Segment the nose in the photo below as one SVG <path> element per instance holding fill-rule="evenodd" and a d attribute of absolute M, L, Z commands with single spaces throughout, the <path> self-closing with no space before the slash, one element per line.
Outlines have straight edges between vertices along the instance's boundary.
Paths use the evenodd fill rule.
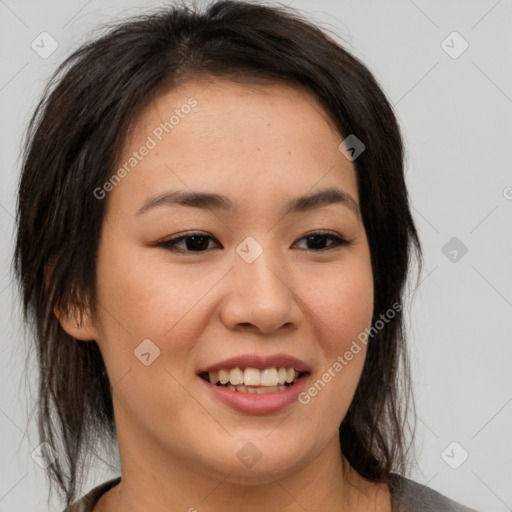
<path fill-rule="evenodd" d="M 226 293 L 220 311 L 220 318 L 226 328 L 234 330 L 247 329 L 262 333 L 269 334 L 281 329 L 297 327 L 302 317 L 302 312 L 298 295 L 289 273 L 285 271 L 285 267 L 269 250 L 264 250 L 262 254 L 250 264 L 237 255 L 235 259 L 234 267 L 228 275 L 229 282 L 226 288 Z"/>

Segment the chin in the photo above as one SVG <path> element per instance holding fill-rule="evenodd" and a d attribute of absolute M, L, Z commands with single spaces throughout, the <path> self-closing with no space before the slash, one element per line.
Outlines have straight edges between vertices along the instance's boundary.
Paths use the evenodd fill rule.
<path fill-rule="evenodd" d="M 297 472 L 302 466 L 306 466 L 315 457 L 310 453 L 315 451 L 313 447 L 305 447 L 303 442 L 298 438 L 293 441 L 289 438 L 285 441 L 281 435 L 272 440 L 272 435 L 267 432 L 263 435 L 250 439 L 246 436 L 242 439 L 232 439 L 218 454 L 210 453 L 209 459 L 200 465 L 204 468 L 211 466 L 211 471 L 227 475 L 226 481 L 234 484 L 253 485 L 261 485 L 271 483 Z"/>

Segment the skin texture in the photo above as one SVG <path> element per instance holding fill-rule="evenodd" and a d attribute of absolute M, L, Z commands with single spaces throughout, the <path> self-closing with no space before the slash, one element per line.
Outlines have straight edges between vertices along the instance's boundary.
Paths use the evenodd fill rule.
<path fill-rule="evenodd" d="M 289 353 L 311 366 L 311 385 L 348 350 L 356 336 L 370 326 L 373 307 L 373 282 L 368 243 L 360 215 L 344 204 L 331 204 L 298 214 L 284 214 L 283 207 L 290 199 L 331 186 L 342 190 L 359 203 L 354 165 L 337 149 L 342 138 L 318 103 L 310 94 L 285 84 L 250 85 L 219 79 L 191 81 L 152 100 L 131 131 L 119 163 L 121 167 L 151 137 L 158 143 L 108 194 L 97 264 L 97 311 L 76 328 L 74 319 L 60 316 L 64 328 L 77 339 L 98 341 L 112 386 L 123 482 L 103 496 L 93 511 L 122 510 L 126 512 L 185 510 L 216 511 L 390 510 L 388 488 L 362 480 L 341 456 L 337 430 L 352 399 L 364 362 L 364 349 L 308 404 L 295 403 L 280 412 L 260 415 L 241 414 L 207 395 L 196 373 L 201 368 L 236 355 Z M 173 189 L 213 192 L 229 196 L 238 210 L 232 212 L 183 206 L 160 206 L 136 215 L 148 197 Z M 206 251 L 185 253 L 159 247 L 154 243 L 192 232 L 212 236 Z M 152 132 L 191 98 L 198 102 L 160 142 Z M 318 251 L 303 237 L 321 229 L 351 242 L 339 247 L 327 236 L 324 251 Z M 236 247 L 250 235 L 264 250 L 250 265 L 236 253 Z M 160 356 L 146 367 L 133 353 L 144 339 L 149 339 L 160 349 Z M 249 440 L 261 453 L 261 459 L 249 469 L 236 455 Z"/>

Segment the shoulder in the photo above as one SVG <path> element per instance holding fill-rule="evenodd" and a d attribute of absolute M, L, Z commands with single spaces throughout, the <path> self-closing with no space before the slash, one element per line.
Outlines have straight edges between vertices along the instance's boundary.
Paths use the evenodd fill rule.
<path fill-rule="evenodd" d="M 101 484 L 94 488 L 88 493 L 79 500 L 69 507 L 62 512 L 91 512 L 93 508 L 99 500 L 101 496 L 109 490 L 120 482 L 121 476 L 116 478 L 108 481 Z"/>
<path fill-rule="evenodd" d="M 476 512 L 475 510 L 464 506 L 444 496 L 435 490 L 396 474 L 392 474 L 390 486 L 391 488 L 393 512 L 472 512 Z"/>

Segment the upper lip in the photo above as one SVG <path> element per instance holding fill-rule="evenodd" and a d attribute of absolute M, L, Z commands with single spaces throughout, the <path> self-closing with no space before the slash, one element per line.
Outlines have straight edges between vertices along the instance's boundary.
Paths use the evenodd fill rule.
<path fill-rule="evenodd" d="M 221 369 L 244 368 L 255 368 L 261 370 L 268 368 L 294 368 L 300 372 L 310 372 L 310 368 L 306 363 L 295 357 L 282 353 L 272 355 L 264 356 L 253 354 L 235 356 L 213 364 L 200 370 L 197 374 L 216 371 Z"/>

